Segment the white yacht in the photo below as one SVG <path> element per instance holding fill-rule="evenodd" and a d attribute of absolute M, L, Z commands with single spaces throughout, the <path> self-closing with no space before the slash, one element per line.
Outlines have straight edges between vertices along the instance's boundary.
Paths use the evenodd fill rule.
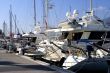
<path fill-rule="evenodd" d="M 110 47 L 106 47 L 110 44 L 110 27 L 107 26 L 104 21 L 99 18 L 95 15 L 93 10 L 91 8 L 90 12 L 86 12 L 86 13 L 87 14 L 80 18 L 77 18 L 78 14 L 77 10 L 74 10 L 73 15 L 72 15 L 67 12 L 66 17 L 67 15 L 67 20 L 63 22 L 60 23 L 57 29 L 52 29 L 46 30 L 46 34 L 48 38 L 47 40 L 43 41 L 38 45 L 40 45 L 44 46 L 45 44 L 46 55 L 47 53 L 46 59 L 48 55 L 48 59 L 50 60 L 55 59 L 58 61 L 63 57 L 65 56 L 66 59 L 63 64 L 64 67 L 62 68 L 66 69 L 70 68 L 70 67 L 75 65 L 84 60 L 87 58 L 87 48 L 86 50 L 87 45 L 91 45 L 94 49 L 95 51 L 95 55 L 93 52 L 92 56 L 97 58 L 101 57 L 101 58 L 108 54 L 109 49 Z M 63 53 L 61 52 L 65 50 L 66 51 L 72 50 L 70 51 L 72 52 L 68 52 L 68 56 L 67 53 Z M 93 45 L 94 42 L 96 45 Z M 99 46 L 97 48 L 96 44 L 97 45 Z"/>

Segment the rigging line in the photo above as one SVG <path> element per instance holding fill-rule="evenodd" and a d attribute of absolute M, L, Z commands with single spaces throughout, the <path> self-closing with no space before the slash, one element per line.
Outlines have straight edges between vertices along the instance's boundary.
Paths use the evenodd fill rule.
<path fill-rule="evenodd" d="M 57 21 L 58 23 L 58 18 L 57 13 L 55 8 L 54 7 L 53 12 L 55 19 L 53 20 L 52 18 L 53 21 L 52 22 L 56 24 Z M 51 16 L 50 16 L 50 17 L 54 18 Z"/>
<path fill-rule="evenodd" d="M 14 16 L 12 13 L 12 19 L 14 20 L 16 29 L 15 30 L 17 29 L 18 34 L 19 33 L 19 29 L 16 24 L 16 14 L 14 18 Z"/>
<path fill-rule="evenodd" d="M 104 39 L 102 46 L 105 42 L 107 37 L 107 32 L 105 32 L 105 35 L 103 41 Z"/>
<path fill-rule="evenodd" d="M 52 51 L 49 51 L 52 53 L 46 54 L 50 56 L 51 55 L 55 53 L 56 53 L 59 58 L 61 58 L 61 56 L 56 52 L 61 49 L 54 49 L 53 46 L 50 46 L 50 47 Z M 49 50 L 49 49 L 48 48 L 48 50 Z"/>
<path fill-rule="evenodd" d="M 70 2 L 69 7 L 69 12 L 72 13 L 72 2 L 73 4 L 72 0 L 69 0 L 69 4 Z"/>
<path fill-rule="evenodd" d="M 105 18 L 109 15 L 107 14 L 110 14 L 110 8 L 108 8 L 107 11 L 108 12 L 104 14 L 104 18 Z"/>

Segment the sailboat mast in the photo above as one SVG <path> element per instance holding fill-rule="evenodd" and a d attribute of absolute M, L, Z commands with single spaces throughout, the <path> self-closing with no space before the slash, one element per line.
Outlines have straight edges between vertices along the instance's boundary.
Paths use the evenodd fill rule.
<path fill-rule="evenodd" d="M 5 20 L 3 24 L 3 28 L 4 38 L 6 36 L 7 24 L 6 25 Z"/>
<path fill-rule="evenodd" d="M 10 5 L 9 15 L 10 23 L 10 40 L 12 40 L 12 6 Z"/>
<path fill-rule="evenodd" d="M 48 0 L 43 0 L 43 22 L 46 27 L 47 30 L 48 27 Z"/>
<path fill-rule="evenodd" d="M 43 3 L 42 7 L 43 5 L 43 25 L 45 25 L 45 0 L 42 0 L 42 5 Z"/>
<path fill-rule="evenodd" d="M 94 10 L 92 8 L 92 0 L 90 0 L 90 11 Z"/>
<path fill-rule="evenodd" d="M 46 14 L 46 18 L 48 24 L 48 0 L 46 0 L 45 4 Z"/>
<path fill-rule="evenodd" d="M 94 13 L 93 12 L 93 0 L 90 0 L 90 10 L 92 17 Z"/>
<path fill-rule="evenodd" d="M 16 31 L 17 27 L 16 22 L 16 14 L 15 16 L 15 21 L 14 19 L 15 25 L 15 35 L 17 32 Z"/>
<path fill-rule="evenodd" d="M 34 0 L 34 26 L 36 26 L 36 1 Z"/>

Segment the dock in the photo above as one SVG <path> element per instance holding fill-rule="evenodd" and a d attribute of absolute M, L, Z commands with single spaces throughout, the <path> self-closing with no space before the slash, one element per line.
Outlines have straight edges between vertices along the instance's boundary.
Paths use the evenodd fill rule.
<path fill-rule="evenodd" d="M 7 53 L 6 50 L 0 49 L 0 73 L 75 73 L 67 70 L 61 69 L 63 68 L 58 68 L 55 66 L 51 66 L 48 64 L 44 62 L 37 60 L 33 60 L 30 58 L 26 56 L 20 55 L 18 55 L 14 53 Z"/>

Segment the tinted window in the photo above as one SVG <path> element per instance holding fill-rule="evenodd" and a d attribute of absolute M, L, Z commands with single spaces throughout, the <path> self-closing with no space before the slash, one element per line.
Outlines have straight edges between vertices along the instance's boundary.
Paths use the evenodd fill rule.
<path fill-rule="evenodd" d="M 80 40 L 81 36 L 82 36 L 83 32 L 77 32 L 79 33 L 74 33 L 73 40 Z"/>
<path fill-rule="evenodd" d="M 94 31 L 90 33 L 89 39 L 94 40 L 99 40 L 105 37 L 106 33 L 107 32 L 101 31 Z M 107 33 L 108 37 L 107 35 L 108 38 L 110 35 L 108 34 Z"/>
<path fill-rule="evenodd" d="M 62 35 L 64 39 L 66 39 L 69 33 L 70 32 L 62 32 Z"/>
<path fill-rule="evenodd" d="M 108 32 L 107 33 L 107 38 L 110 38 L 110 31 Z"/>

